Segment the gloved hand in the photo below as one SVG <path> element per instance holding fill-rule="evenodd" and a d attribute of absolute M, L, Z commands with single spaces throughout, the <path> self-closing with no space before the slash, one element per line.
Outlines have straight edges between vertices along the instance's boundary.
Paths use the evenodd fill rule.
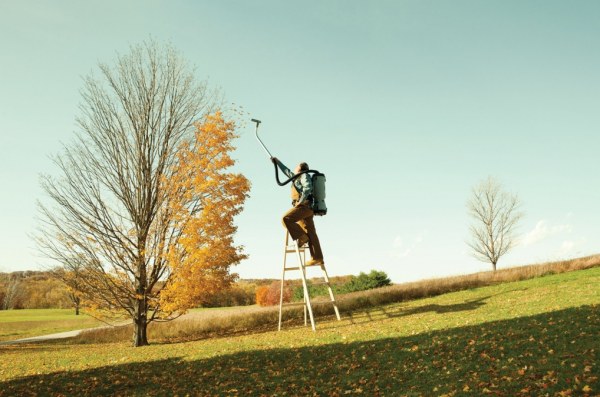
<path fill-rule="evenodd" d="M 278 159 L 275 157 L 271 157 L 271 160 L 273 164 L 277 164 Z"/>

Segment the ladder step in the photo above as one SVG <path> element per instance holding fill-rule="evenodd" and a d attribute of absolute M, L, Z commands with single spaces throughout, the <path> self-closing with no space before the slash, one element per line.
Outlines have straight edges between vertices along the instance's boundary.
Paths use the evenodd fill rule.
<path fill-rule="evenodd" d="M 290 303 L 283 303 L 282 307 L 283 306 L 303 306 L 306 304 L 303 302 L 292 302 Z"/>
<path fill-rule="evenodd" d="M 329 285 L 329 282 L 324 281 L 322 282 L 315 282 L 311 283 L 311 286 L 325 285 Z"/>
<path fill-rule="evenodd" d="M 334 304 L 335 306 L 336 302 L 335 300 L 331 300 L 329 301 L 313 301 L 310 303 L 314 305 L 317 304 Z"/>
<path fill-rule="evenodd" d="M 296 253 L 296 250 L 294 249 L 286 249 L 286 254 L 291 253 Z M 300 253 L 303 253 L 304 249 L 305 248 L 300 248 Z"/>
<path fill-rule="evenodd" d="M 286 271 L 291 270 L 298 270 L 301 268 L 299 267 L 287 267 L 283 269 Z M 306 267 L 321 266 L 317 264 L 316 264 L 314 265 L 304 265 L 305 269 Z M 328 284 L 325 282 L 320 282 L 318 283 L 314 283 L 311 285 Z"/>

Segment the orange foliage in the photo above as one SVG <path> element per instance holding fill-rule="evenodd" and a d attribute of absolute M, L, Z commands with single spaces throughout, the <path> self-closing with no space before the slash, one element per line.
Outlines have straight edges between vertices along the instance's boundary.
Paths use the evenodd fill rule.
<path fill-rule="evenodd" d="M 233 245 L 233 236 L 236 230 L 233 219 L 242 209 L 250 187 L 249 181 L 241 174 L 224 172 L 236 162 L 227 154 L 234 149 L 232 143 L 235 126 L 233 122 L 225 121 L 221 112 L 206 116 L 202 123 L 197 124 L 194 139 L 185 143 L 178 152 L 178 160 L 174 170 L 169 179 L 164 181 L 164 185 L 168 192 L 166 209 L 172 216 L 175 234 L 178 234 L 177 242 L 168 248 L 165 260 L 169 263 L 170 275 L 164 288 L 160 294 L 160 307 L 168 313 L 182 312 L 207 300 L 210 296 L 229 285 L 236 277 L 228 271 L 230 266 L 238 263 L 246 257 L 241 248 Z"/>
<path fill-rule="evenodd" d="M 261 306 L 268 306 L 267 299 L 267 295 L 269 290 L 269 286 L 261 286 L 257 288 L 256 293 L 256 303 Z"/>
<path fill-rule="evenodd" d="M 261 306 L 272 306 L 280 303 L 280 299 L 281 289 L 281 285 L 280 281 L 274 281 L 268 286 L 262 286 L 257 289 L 256 296 L 256 303 Z M 292 295 L 292 290 L 288 282 L 285 282 L 283 292 L 283 302 L 290 302 Z"/>

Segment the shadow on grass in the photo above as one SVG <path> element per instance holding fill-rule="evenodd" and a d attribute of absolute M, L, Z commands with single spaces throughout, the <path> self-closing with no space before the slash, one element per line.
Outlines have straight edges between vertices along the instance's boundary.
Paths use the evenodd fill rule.
<path fill-rule="evenodd" d="M 447 305 L 431 304 L 416 307 L 408 309 L 387 308 L 383 306 L 371 309 L 371 308 L 360 310 L 351 311 L 344 314 L 349 320 L 353 324 L 364 322 L 369 322 L 380 321 L 389 318 L 395 318 L 431 312 L 439 314 L 476 310 L 486 304 L 485 301 L 493 296 L 488 296 L 460 303 Z"/>
<path fill-rule="evenodd" d="M 345 395 L 358 393 L 371 396 L 384 395 L 439 395 L 456 391 L 460 395 L 470 392 L 474 395 L 494 394 L 507 396 L 554 395 L 561 392 L 582 395 L 596 395 L 599 391 L 597 338 L 600 327 L 600 307 L 584 306 L 539 315 L 433 332 L 406 337 L 392 337 L 361 342 L 341 343 L 292 349 L 275 349 L 243 352 L 192 361 L 177 358 L 109 366 L 79 371 L 34 375 L 0 383 L 0 396 L 58 395 L 77 396 L 98 395 L 123 396 L 190 395 L 241 395 L 245 396 L 306 395 Z"/>
<path fill-rule="evenodd" d="M 476 310 L 487 303 L 483 302 L 491 297 L 487 297 L 483 297 L 479 299 L 467 301 L 463 303 L 453 304 L 447 305 L 431 304 L 413 308 L 411 309 L 403 310 L 397 313 L 388 313 L 388 317 L 402 317 L 417 314 L 432 312 L 440 314 L 455 312 L 468 311 Z"/>

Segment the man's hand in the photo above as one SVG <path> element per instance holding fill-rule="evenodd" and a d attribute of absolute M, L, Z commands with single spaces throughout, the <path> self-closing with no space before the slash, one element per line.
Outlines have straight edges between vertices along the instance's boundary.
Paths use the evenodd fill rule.
<path fill-rule="evenodd" d="M 271 159 L 272 163 L 277 164 L 278 159 L 275 157 L 271 157 Z"/>

